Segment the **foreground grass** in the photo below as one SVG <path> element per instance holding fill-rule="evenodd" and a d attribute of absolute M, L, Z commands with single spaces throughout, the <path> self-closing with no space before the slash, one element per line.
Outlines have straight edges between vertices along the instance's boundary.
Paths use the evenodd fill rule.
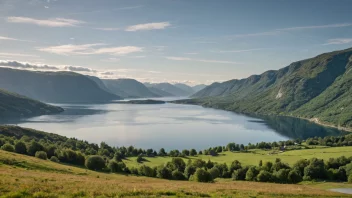
<path fill-rule="evenodd" d="M 231 164 L 230 163 L 235 160 L 239 161 L 244 165 L 258 165 L 260 160 L 267 161 L 275 161 L 276 158 L 281 158 L 282 161 L 291 165 L 301 159 L 310 159 L 314 157 L 321 159 L 327 160 L 330 158 L 336 158 L 341 156 L 345 156 L 347 157 L 352 156 L 352 147 L 318 147 L 316 148 L 297 150 L 288 151 L 280 153 L 272 154 L 272 151 L 254 150 L 248 153 L 234 152 L 225 152 L 221 153 L 217 156 L 201 155 L 194 157 L 188 157 L 184 160 L 191 159 L 197 159 L 210 160 L 214 162 Z M 165 163 L 171 161 L 172 157 L 145 157 L 146 161 L 142 163 L 152 167 L 157 166 Z M 136 162 L 136 157 L 131 157 L 124 161 L 127 166 L 134 167 L 142 165 Z"/>
<path fill-rule="evenodd" d="M 347 195 L 328 191 L 325 183 L 314 183 L 298 185 L 251 182 L 240 181 L 236 182 L 226 179 L 217 180 L 215 183 L 200 183 L 184 181 L 172 181 L 152 178 L 102 173 L 90 171 L 82 168 L 69 166 L 42 160 L 32 157 L 0 151 L 0 197 L 350 197 Z M 347 187 L 352 187 L 352 185 L 342 183 L 337 185 Z"/>

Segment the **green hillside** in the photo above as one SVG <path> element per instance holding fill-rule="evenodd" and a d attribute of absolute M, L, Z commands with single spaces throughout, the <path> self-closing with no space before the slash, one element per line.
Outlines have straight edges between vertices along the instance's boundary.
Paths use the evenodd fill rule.
<path fill-rule="evenodd" d="M 111 92 L 121 96 L 125 98 L 138 98 L 157 97 L 161 97 L 151 91 L 143 84 L 133 79 L 105 79 L 103 80 L 102 80 L 105 85 Z"/>
<path fill-rule="evenodd" d="M 196 100 L 186 102 L 201 104 L 206 106 L 239 112 L 250 113 L 285 115 L 306 118 L 324 124 L 342 127 L 352 128 L 352 107 L 351 103 L 352 89 L 352 71 L 352 48 L 344 50 L 323 54 L 310 59 L 295 62 L 284 68 L 276 71 L 268 71 L 260 75 L 253 75 L 248 78 L 239 80 L 233 80 L 222 83 L 215 83 L 209 86 L 193 95 Z"/>
<path fill-rule="evenodd" d="M 63 109 L 61 108 L 45 104 L 38 101 L 33 100 L 20 95 L 8 92 L 0 89 L 0 116 L 1 118 L 8 117 L 31 116 L 47 114 L 58 113 L 63 111 Z"/>
<path fill-rule="evenodd" d="M 4 68 L 0 68 L 0 88 L 23 95 L 27 97 L 46 102 L 57 103 L 97 103 L 106 102 L 121 98 L 113 94 L 103 90 L 92 80 L 86 76 L 72 72 L 42 72 L 22 70 Z"/>

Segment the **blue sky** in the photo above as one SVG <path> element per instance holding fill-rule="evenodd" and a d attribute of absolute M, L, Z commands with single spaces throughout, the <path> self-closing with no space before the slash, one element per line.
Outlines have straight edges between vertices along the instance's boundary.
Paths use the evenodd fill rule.
<path fill-rule="evenodd" d="M 246 77 L 272 69 L 279 69 L 295 61 L 315 56 L 321 53 L 352 47 L 352 3 L 348 0 L 313 0 L 309 1 L 297 0 L 293 1 L 273 0 L 245 0 L 241 1 L 227 0 L 100 0 L 0 0 L 0 65 L 11 67 L 41 70 L 67 70 L 107 78 L 133 78 L 145 82 L 184 82 L 189 84 L 208 83 Z"/>

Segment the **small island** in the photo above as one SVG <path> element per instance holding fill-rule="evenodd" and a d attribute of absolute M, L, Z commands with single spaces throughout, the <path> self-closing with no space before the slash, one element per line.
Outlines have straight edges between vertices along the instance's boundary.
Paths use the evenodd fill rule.
<path fill-rule="evenodd" d="M 159 100 L 154 100 L 148 99 L 146 100 L 137 100 L 121 101 L 115 101 L 115 103 L 124 104 L 164 104 L 167 102 Z"/>

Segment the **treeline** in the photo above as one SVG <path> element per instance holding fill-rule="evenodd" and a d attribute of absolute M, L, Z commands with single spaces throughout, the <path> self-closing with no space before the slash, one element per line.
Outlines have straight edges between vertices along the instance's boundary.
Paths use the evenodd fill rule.
<path fill-rule="evenodd" d="M 235 180 L 241 180 L 265 182 L 290 183 L 295 183 L 305 180 L 323 180 L 346 181 L 352 182 L 352 157 L 348 158 L 344 157 L 332 158 L 325 162 L 319 159 L 301 160 L 294 164 L 292 167 L 278 159 L 274 162 L 259 162 L 258 166 L 244 166 L 237 160 L 233 161 L 230 165 L 200 160 L 201 159 L 190 160 L 186 163 L 181 157 L 189 156 L 193 156 L 201 154 L 212 155 L 225 151 L 238 151 L 257 148 L 266 149 L 291 145 L 302 144 L 300 140 L 268 143 L 263 142 L 256 144 L 248 144 L 247 146 L 231 143 L 226 146 L 215 147 L 203 150 L 198 152 L 194 149 L 178 151 L 174 150 L 167 152 L 163 149 L 156 151 L 152 149 L 138 149 L 132 146 L 128 147 L 112 147 L 103 142 L 99 145 L 90 143 L 72 138 L 68 138 L 54 134 L 39 132 L 34 130 L 17 127 L 6 126 L 0 128 L 0 146 L 2 150 L 27 155 L 34 156 L 44 160 L 49 159 L 54 162 L 59 162 L 81 166 L 84 166 L 91 170 L 109 172 L 115 172 L 167 179 L 182 180 L 192 180 L 202 182 L 210 182 L 217 178 L 232 178 Z M 133 167 L 127 167 L 122 160 L 133 156 L 137 156 L 137 162 L 143 163 L 144 157 L 165 156 L 172 156 L 172 161 L 157 167 L 149 167 L 143 164 L 137 168 Z M 306 140 L 307 144 L 320 145 L 328 145 L 335 146 L 349 144 L 352 139 L 352 135 L 348 135 L 339 137 L 311 138 Z"/>

